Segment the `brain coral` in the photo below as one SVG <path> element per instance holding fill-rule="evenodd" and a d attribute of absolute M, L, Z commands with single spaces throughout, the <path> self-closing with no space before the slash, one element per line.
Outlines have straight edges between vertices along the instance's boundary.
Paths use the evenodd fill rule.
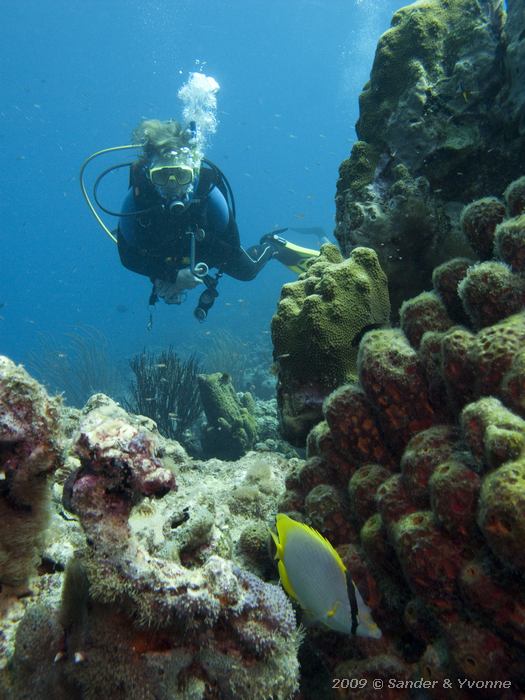
<path fill-rule="evenodd" d="M 361 336 L 368 328 L 388 323 L 390 307 L 386 277 L 380 266 L 375 252 L 366 248 L 355 248 L 345 261 L 334 245 L 325 245 L 320 256 L 296 282 L 284 285 L 276 313 L 272 320 L 272 334 L 278 382 L 278 398 L 283 435 L 294 444 L 304 444 L 307 433 L 320 418 L 322 401 L 336 386 L 356 376 L 357 347 Z"/>

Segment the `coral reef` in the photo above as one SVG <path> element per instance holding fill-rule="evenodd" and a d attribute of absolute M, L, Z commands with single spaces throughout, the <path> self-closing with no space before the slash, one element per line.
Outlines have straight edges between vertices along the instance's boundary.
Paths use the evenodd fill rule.
<path fill-rule="evenodd" d="M 433 271 L 434 288 L 402 304 L 399 328 L 371 330 L 361 339 L 357 357 L 357 380 L 338 387 L 323 403 L 323 420 L 311 431 L 307 441 L 307 461 L 289 477 L 281 508 L 315 526 L 343 551 L 353 547 L 370 579 L 367 601 L 383 631 L 384 641 L 374 649 L 341 649 L 324 661 L 333 669 L 381 677 L 383 667 L 397 667 L 395 677 L 437 680 L 457 675 L 476 683 L 488 680 L 511 681 L 514 690 L 507 697 L 514 698 L 524 691 L 525 637 L 525 528 L 525 296 L 521 296 L 524 282 L 520 269 L 493 258 L 476 264 L 464 259 L 452 259 Z M 472 239 L 498 241 L 498 230 L 520 227 L 521 212 L 509 219 L 498 202 L 498 216 L 488 226 L 477 205 L 467 210 Z M 440 699 L 441 685 L 431 688 L 428 697 Z M 506 189 L 520 192 L 521 180 Z M 475 697 L 458 689 L 457 697 Z M 490 247 L 498 255 L 499 244 Z"/>
<path fill-rule="evenodd" d="M 230 376 L 225 373 L 218 372 L 208 375 L 198 375 L 198 383 L 201 400 L 207 420 L 202 433 L 202 445 L 205 456 L 226 459 L 237 459 L 253 447 L 256 439 L 255 405 L 251 394 L 247 392 L 240 394 L 236 393 Z"/>
<path fill-rule="evenodd" d="M 400 323 L 406 336 L 410 343 L 415 348 L 419 348 L 423 334 L 431 328 L 435 331 L 444 331 L 455 325 L 449 314 L 445 305 L 441 300 L 437 292 L 424 292 L 417 296 L 403 303 L 400 310 Z"/>
<path fill-rule="evenodd" d="M 9 700 L 27 700 L 31 698 L 108 697 L 126 700 L 194 698 L 290 697 L 297 687 L 298 671 L 297 651 L 301 639 L 289 601 L 280 586 L 263 582 L 253 571 L 268 572 L 273 566 L 267 549 L 268 525 L 283 492 L 286 461 L 271 454 L 254 453 L 243 462 L 193 463 L 180 446 L 161 437 L 151 419 L 130 416 L 109 398 L 96 394 L 81 411 L 68 414 L 68 436 L 64 438 L 70 465 L 62 470 L 61 481 L 55 484 L 70 515 L 64 521 L 77 533 L 79 522 L 84 534 L 64 570 L 50 569 L 33 580 L 24 610 L 13 621 L 0 676 L 0 696 Z M 9 398 L 14 407 L 23 407 L 27 395 L 50 413 L 45 423 L 38 411 L 32 417 L 33 437 L 39 437 L 43 458 L 54 437 L 58 412 L 41 387 L 19 370 Z"/>
<path fill-rule="evenodd" d="M 174 473 L 165 468 L 156 454 L 157 448 L 154 435 L 129 425 L 124 411 L 112 403 L 99 405 L 96 401 L 89 405 L 79 424 L 79 433 L 75 441 L 74 451 L 81 465 L 72 473 L 64 484 L 63 500 L 65 508 L 80 518 L 84 530 L 92 546 L 105 557 L 124 555 L 129 546 L 129 533 L 128 520 L 133 504 L 145 497 L 161 497 L 176 487 Z"/>
<path fill-rule="evenodd" d="M 505 463 L 495 471 L 487 476 L 483 481 L 478 508 L 478 524 L 492 552 L 509 568 L 518 570 L 521 574 L 525 573 L 525 553 L 523 545 L 525 541 L 525 459 L 523 455 L 518 461 Z"/>
<path fill-rule="evenodd" d="M 282 439 L 279 429 L 279 423 L 277 403 L 277 399 L 273 398 L 268 400 L 256 399 L 255 402 L 254 415 L 256 423 L 257 440 L 253 449 L 260 451 L 273 451 L 291 457 L 297 456 L 297 451 L 286 441 Z"/>
<path fill-rule="evenodd" d="M 337 237 L 348 260 L 328 245 L 296 283 L 286 285 L 272 327 L 281 426 L 289 440 L 307 446 L 307 461 L 263 451 L 274 438 L 270 408 L 258 411 L 261 433 L 258 445 L 252 399 L 238 396 L 225 372 L 201 378 L 200 389 L 209 419 L 202 438 L 209 453 L 232 460 L 257 445 L 238 461 L 191 460 L 181 445 L 161 435 L 150 417 L 129 415 L 104 395 L 92 396 L 82 411 L 65 410 L 21 369 L 0 358 L 0 505 L 5 522 L 0 539 L 0 696 L 6 700 L 114 698 L 120 700 L 288 699 L 300 688 L 300 698 L 377 698 L 373 679 L 384 681 L 382 697 L 443 699 L 443 679 L 464 679 L 472 689 L 453 687 L 447 698 L 496 697 L 515 700 L 525 694 L 525 298 L 523 226 L 525 187 L 521 171 L 525 129 L 524 50 L 525 9 L 522 0 L 508 0 L 506 16 L 499 0 L 424 0 L 398 11 L 378 46 L 371 77 L 362 94 L 357 143 L 341 168 L 337 194 Z M 298 630 L 292 605 L 275 581 L 275 566 L 268 545 L 268 530 L 278 509 L 314 526 L 333 542 L 383 632 L 382 640 L 343 637 L 321 629 Z M 392 303 L 401 327 L 388 329 L 389 297 L 384 269 L 388 274 Z M 478 685 L 501 680 L 512 684 L 503 694 Z M 366 687 L 335 686 L 333 679 L 365 679 Z"/>
<path fill-rule="evenodd" d="M 348 159 L 341 164 L 336 197 L 336 237 L 344 254 L 349 254 L 355 244 L 373 247 L 387 275 L 394 318 L 402 302 L 429 287 L 432 269 L 452 256 L 472 256 L 472 250 L 462 238 L 459 221 L 462 205 L 490 194 L 496 210 L 486 236 L 468 235 L 483 259 L 491 256 L 491 235 L 504 206 L 494 198 L 502 198 L 506 184 L 523 173 L 521 155 L 525 146 L 525 93 L 522 77 L 524 15 L 521 0 L 509 0 L 506 15 L 499 0 L 429 0 L 405 6 L 394 14 L 390 28 L 378 42 L 370 79 L 360 95 L 360 115 L 356 127 L 358 138 Z M 516 203 L 520 201 L 519 187 L 507 198 Z M 511 205 L 510 215 L 515 217 L 519 204 Z"/>
<path fill-rule="evenodd" d="M 371 327 L 377 327 L 388 323 L 390 309 L 386 278 L 373 251 L 366 248 L 355 248 L 346 261 L 333 245 L 324 245 L 320 255 L 297 281 L 283 286 L 277 311 L 272 320 L 272 333 L 275 363 L 278 379 L 278 399 L 282 431 L 285 438 L 295 445 L 303 445 L 308 431 L 320 420 L 322 401 L 334 388 L 355 376 L 357 348 L 361 335 Z"/>
<path fill-rule="evenodd" d="M 381 435 L 395 455 L 399 455 L 412 435 L 434 424 L 436 409 L 431 404 L 425 388 L 425 377 L 416 352 L 410 345 L 401 331 L 394 329 L 385 331 L 372 331 L 363 340 L 359 348 L 358 362 L 360 383 L 369 402 L 381 410 L 376 412 Z"/>

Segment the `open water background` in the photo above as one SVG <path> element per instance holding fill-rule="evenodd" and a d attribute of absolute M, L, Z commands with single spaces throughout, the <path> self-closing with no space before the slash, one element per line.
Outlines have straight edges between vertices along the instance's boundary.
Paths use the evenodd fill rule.
<path fill-rule="evenodd" d="M 0 31 L 0 146 L 3 166 L 0 170 L 0 352 L 19 362 L 29 362 L 32 353 L 41 352 L 43 336 L 56 348 L 57 355 L 68 352 L 67 334 L 81 327 L 92 327 L 109 339 L 114 357 L 122 363 L 145 347 L 157 351 L 172 343 L 181 353 L 204 347 L 220 329 L 268 346 L 269 326 L 283 284 L 294 276 L 273 260 L 253 282 L 245 283 L 222 278 L 219 297 L 206 323 L 200 325 L 192 315 L 199 291 L 195 290 L 181 307 L 157 305 L 152 329 L 147 331 L 149 281 L 122 268 L 114 245 L 98 226 L 81 197 L 77 175 L 84 158 L 98 149 L 130 142 L 131 131 L 142 118 L 179 118 L 181 107 L 176 93 L 191 71 L 201 70 L 219 81 L 218 108 L 219 125 L 207 154 L 226 173 L 235 194 L 242 241 L 247 247 L 272 228 L 288 226 L 322 226 L 331 239 L 334 225 L 334 196 L 339 164 L 349 153 L 355 137 L 359 92 L 368 78 L 378 37 L 388 28 L 393 11 L 407 3 L 396 0 L 67 0 L 23 0 L 3 4 Z M 108 207 L 118 209 L 127 187 L 127 173 L 111 175 L 100 192 Z M 90 172 L 90 182 L 101 169 L 128 157 L 124 154 L 97 160 Z M 294 233 L 295 241 L 314 246 L 316 241 Z"/>

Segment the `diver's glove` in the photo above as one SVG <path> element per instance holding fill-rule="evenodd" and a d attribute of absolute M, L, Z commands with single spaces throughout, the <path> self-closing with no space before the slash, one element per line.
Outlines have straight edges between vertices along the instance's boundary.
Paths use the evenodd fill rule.
<path fill-rule="evenodd" d="M 180 304 L 184 301 L 186 296 L 184 292 L 189 289 L 192 289 L 203 281 L 194 275 L 189 268 L 184 268 L 179 271 L 175 282 L 171 282 L 164 280 L 156 279 L 154 283 L 155 292 L 159 298 L 161 298 L 168 304 Z"/>

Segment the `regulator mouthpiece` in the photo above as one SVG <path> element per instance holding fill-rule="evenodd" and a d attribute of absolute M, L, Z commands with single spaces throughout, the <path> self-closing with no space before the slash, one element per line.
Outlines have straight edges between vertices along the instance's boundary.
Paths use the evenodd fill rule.
<path fill-rule="evenodd" d="M 172 200 L 169 205 L 169 209 L 170 213 L 177 215 L 183 213 L 186 208 L 186 206 L 184 202 L 180 200 Z"/>

